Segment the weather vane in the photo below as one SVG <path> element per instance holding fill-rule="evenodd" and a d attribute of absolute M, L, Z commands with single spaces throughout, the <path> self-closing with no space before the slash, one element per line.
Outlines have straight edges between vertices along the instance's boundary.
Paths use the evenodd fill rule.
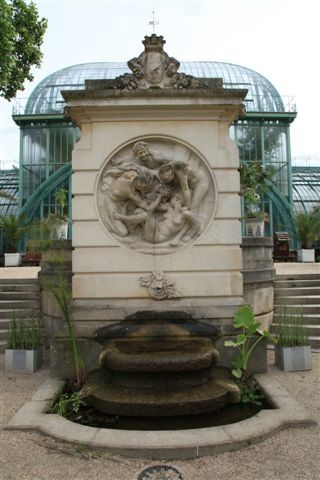
<path fill-rule="evenodd" d="M 155 20 L 154 11 L 152 13 L 153 18 L 152 21 L 149 21 L 149 25 L 152 25 L 153 27 L 153 33 L 155 33 L 155 26 L 159 24 L 159 21 Z"/>

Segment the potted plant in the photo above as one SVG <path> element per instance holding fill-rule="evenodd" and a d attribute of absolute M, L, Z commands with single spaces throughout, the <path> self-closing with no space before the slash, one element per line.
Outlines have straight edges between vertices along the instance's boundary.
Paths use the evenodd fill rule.
<path fill-rule="evenodd" d="M 68 235 L 68 229 L 69 223 L 67 215 L 64 213 L 67 205 L 68 193 L 67 189 L 61 188 L 57 190 L 54 196 L 55 200 L 55 211 L 49 214 L 47 220 L 51 224 L 52 230 L 52 238 L 56 240 L 61 239 L 67 239 Z"/>
<path fill-rule="evenodd" d="M 303 262 L 315 262 L 315 255 L 314 244 L 320 237 L 320 208 L 318 207 L 310 212 L 301 212 L 296 214 L 294 218 L 294 222 L 295 226 L 297 239 L 299 240 L 301 247 L 298 251 L 298 261 Z"/>
<path fill-rule="evenodd" d="M 311 353 L 311 349 L 302 309 L 299 314 L 288 314 L 284 306 L 280 315 L 277 319 L 277 324 L 275 324 L 275 339 L 276 343 L 275 348 L 275 364 L 281 369 L 288 372 L 292 371 L 309 370 L 312 368 Z"/>
<path fill-rule="evenodd" d="M 0 228 L 2 230 L 6 243 L 5 263 L 5 267 L 12 266 L 16 266 L 21 265 L 22 261 L 21 253 L 17 252 L 19 243 L 22 237 L 26 231 L 30 228 L 30 224 L 26 223 L 25 214 L 21 214 L 17 216 L 12 215 L 8 216 L 0 216 Z"/>
<path fill-rule="evenodd" d="M 259 162 L 255 161 L 253 162 L 243 164 L 239 167 L 240 177 L 240 194 L 243 198 L 244 202 L 244 214 L 241 219 L 243 220 L 245 224 L 246 236 L 250 236 L 259 237 L 264 236 L 264 227 L 265 221 L 268 221 L 268 215 L 261 207 L 262 196 L 270 189 L 270 181 L 275 172 L 274 167 L 270 165 L 265 166 Z"/>
<path fill-rule="evenodd" d="M 20 319 L 17 321 L 13 316 L 8 333 L 8 343 L 5 352 L 5 368 L 8 370 L 23 370 L 32 373 L 39 369 L 42 364 L 42 349 L 40 345 L 40 329 L 38 324 L 33 320 L 30 326 L 24 319 Z"/>

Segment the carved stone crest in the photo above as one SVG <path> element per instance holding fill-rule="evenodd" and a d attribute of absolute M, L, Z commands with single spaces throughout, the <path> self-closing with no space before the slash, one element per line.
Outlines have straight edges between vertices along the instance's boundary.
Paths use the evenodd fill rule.
<path fill-rule="evenodd" d="M 176 88 L 180 89 L 193 88 L 206 88 L 207 84 L 202 80 L 184 73 L 179 73 L 180 62 L 173 57 L 170 57 L 163 49 L 165 42 L 164 37 L 153 34 L 150 36 L 145 36 L 143 43 L 145 50 L 137 57 L 135 57 L 128 61 L 128 66 L 132 72 L 132 74 L 127 73 L 116 78 L 112 84 L 112 88 L 122 90 L 129 90 L 155 88 Z"/>
<path fill-rule="evenodd" d="M 205 163 L 198 154 L 185 145 L 171 139 L 161 138 L 145 138 L 131 143 L 112 156 L 101 171 L 97 187 L 97 202 L 100 219 L 109 232 L 123 244 L 147 253 L 155 254 L 170 253 L 177 248 L 188 245 L 196 239 L 205 229 L 213 214 L 216 194 L 212 175 Z"/>
<path fill-rule="evenodd" d="M 151 297 L 157 300 L 161 300 L 167 298 L 172 298 L 178 296 L 175 287 L 175 283 L 168 280 L 163 272 L 159 271 L 159 272 L 156 271 L 151 274 L 147 276 L 140 277 L 139 282 L 140 282 L 140 286 L 147 287 Z"/>

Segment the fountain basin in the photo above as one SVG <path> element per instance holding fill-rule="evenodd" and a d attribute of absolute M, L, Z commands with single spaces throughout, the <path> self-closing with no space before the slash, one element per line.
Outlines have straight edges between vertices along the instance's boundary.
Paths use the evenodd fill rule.
<path fill-rule="evenodd" d="M 19 410 L 4 428 L 20 430 L 35 430 L 64 441 L 87 446 L 93 448 L 102 448 L 114 453 L 132 457 L 140 457 L 154 459 L 163 459 L 192 458 L 229 451 L 233 451 L 251 445 L 260 441 L 284 428 L 315 426 L 317 423 L 307 411 L 286 391 L 282 385 L 269 374 L 260 374 L 255 376 L 256 381 L 264 394 L 276 408 L 272 410 L 262 410 L 257 415 L 238 423 L 212 427 L 170 431 L 141 431 L 115 430 L 104 428 L 88 427 L 74 423 L 56 414 L 50 414 L 46 413 L 56 399 L 65 382 L 60 379 L 52 377 L 44 382 L 33 396 L 31 400 L 24 405 Z"/>

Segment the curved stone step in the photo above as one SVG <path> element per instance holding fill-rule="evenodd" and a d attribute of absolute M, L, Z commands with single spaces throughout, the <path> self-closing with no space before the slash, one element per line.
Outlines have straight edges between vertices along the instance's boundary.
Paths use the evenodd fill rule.
<path fill-rule="evenodd" d="M 278 305 L 308 305 L 306 304 L 313 305 L 320 305 L 320 296 L 279 296 L 275 295 L 275 304 Z"/>
<path fill-rule="evenodd" d="M 39 303 L 38 301 L 33 299 L 34 300 L 5 300 L 1 301 L 1 306 L 3 310 L 9 309 L 13 309 L 18 310 L 27 308 L 28 309 L 39 308 Z"/>
<path fill-rule="evenodd" d="M 319 266 L 319 273 L 298 274 L 289 274 L 291 273 L 283 274 L 277 274 L 276 277 L 276 281 L 281 280 L 309 280 L 316 279 L 320 280 L 320 264 Z"/>
<path fill-rule="evenodd" d="M 11 308 L 1 309 L 0 312 L 0 319 L 7 319 L 9 318 L 12 319 L 14 315 L 17 318 L 29 318 L 36 317 L 40 315 L 39 305 L 38 305 L 34 308 L 27 308 L 17 309 Z"/>
<path fill-rule="evenodd" d="M 38 300 L 39 298 L 39 292 L 33 291 L 35 292 L 20 292 L 16 291 L 10 292 L 1 292 L 0 290 L 0 305 L 1 307 L 3 301 L 10 300 L 16 300 L 20 301 L 25 300 Z"/>
<path fill-rule="evenodd" d="M 317 287 L 306 287 L 284 288 L 276 288 L 275 293 L 275 298 L 284 296 L 288 297 L 295 296 L 319 296 L 319 301 L 320 299 L 320 286 L 315 286 Z"/>
<path fill-rule="evenodd" d="M 320 314 L 306 314 L 304 310 L 303 312 L 303 316 L 306 323 L 306 324 L 311 325 L 316 325 L 316 324 L 320 325 Z M 280 312 L 274 314 L 274 323 L 277 323 L 277 319 L 281 316 L 281 311 L 278 311 Z M 291 315 L 291 311 L 289 306 L 289 313 L 291 316 L 295 317 L 299 317 L 300 315 L 298 312 L 294 313 Z"/>
<path fill-rule="evenodd" d="M 319 287 L 320 283 L 320 278 L 315 278 L 317 279 L 309 279 L 289 280 L 278 280 L 278 279 L 274 282 L 274 286 L 277 291 L 278 287 L 279 289 L 283 288 L 308 287 Z"/>
<path fill-rule="evenodd" d="M 0 285 L 29 285 L 38 284 L 38 278 L 0 278 Z"/>
<path fill-rule="evenodd" d="M 39 292 L 40 290 L 40 286 L 38 283 L 26 284 L 19 284 L 21 283 L 15 284 L 1 284 L 0 282 L 0 292 Z"/>

